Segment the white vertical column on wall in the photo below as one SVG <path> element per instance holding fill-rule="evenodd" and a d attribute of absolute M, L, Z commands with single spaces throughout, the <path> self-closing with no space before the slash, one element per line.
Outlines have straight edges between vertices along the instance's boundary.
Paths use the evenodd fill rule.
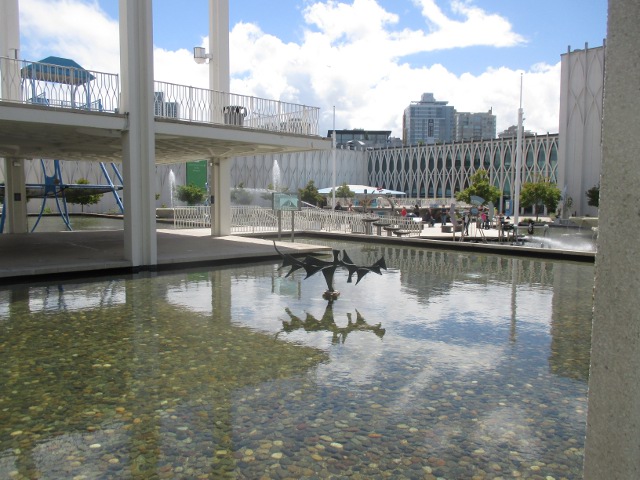
<path fill-rule="evenodd" d="M 603 83 L 605 71 L 605 46 L 589 49 L 586 44 L 584 50 L 569 50 L 561 56 L 561 77 L 559 131 L 560 144 L 559 152 L 558 185 L 561 190 L 566 187 L 566 196 L 571 198 L 573 203 L 571 209 L 583 214 L 597 215 L 597 209 L 588 206 L 585 192 L 599 181 L 601 162 Z"/>
<path fill-rule="evenodd" d="M 122 133 L 123 156 L 125 257 L 135 266 L 149 266 L 157 264 L 157 243 L 155 225 L 155 133 L 154 116 L 152 6 L 152 0 L 138 0 L 134 2 L 124 0 L 120 0 L 120 42 L 122 87 L 121 104 L 122 111 L 128 114 L 128 129 Z"/>

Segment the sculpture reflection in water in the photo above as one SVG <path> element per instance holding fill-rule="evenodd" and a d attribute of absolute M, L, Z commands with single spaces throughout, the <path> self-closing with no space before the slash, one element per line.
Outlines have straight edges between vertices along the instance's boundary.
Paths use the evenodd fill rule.
<path fill-rule="evenodd" d="M 323 298 L 327 299 L 330 303 L 341 294 L 333 287 L 333 279 L 336 269 L 340 267 L 346 268 L 348 272 L 348 276 L 347 283 L 351 283 L 354 273 L 357 277 L 356 286 L 364 276 L 370 272 L 374 272 L 381 275 L 381 269 L 386 269 L 386 265 L 383 257 L 378 260 L 372 265 L 368 267 L 355 265 L 344 249 L 342 253 L 338 250 L 333 250 L 333 261 L 327 261 L 323 260 L 311 255 L 307 255 L 302 261 L 291 255 L 280 252 L 274 241 L 274 247 L 283 260 L 283 262 L 279 269 L 290 267 L 289 271 L 284 278 L 288 277 L 297 270 L 304 269 L 306 273 L 306 279 L 320 271 L 323 273 L 328 289 L 323 293 Z"/>
<path fill-rule="evenodd" d="M 371 331 L 378 337 L 382 339 L 386 331 L 380 324 L 370 326 L 356 309 L 356 320 L 353 322 L 351 313 L 346 313 L 348 322 L 346 326 L 340 327 L 335 323 L 333 312 L 332 302 L 329 302 L 321 319 L 319 320 L 307 312 L 304 320 L 293 314 L 289 308 L 285 309 L 291 320 L 282 322 L 283 326 L 282 330 L 276 334 L 276 338 L 281 333 L 290 333 L 302 329 L 306 332 L 310 332 L 327 331 L 332 333 L 332 344 L 344 343 L 349 333 L 356 331 Z"/>

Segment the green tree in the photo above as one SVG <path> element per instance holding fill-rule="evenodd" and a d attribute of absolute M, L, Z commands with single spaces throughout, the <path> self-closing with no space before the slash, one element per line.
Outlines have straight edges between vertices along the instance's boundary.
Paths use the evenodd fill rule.
<path fill-rule="evenodd" d="M 97 193 L 92 189 L 79 187 L 81 188 L 71 188 L 65 189 L 64 195 L 67 202 L 73 204 L 80 204 L 82 213 L 84 210 L 84 205 L 90 205 L 97 204 L 100 200 L 103 194 L 101 193 Z M 87 179 L 81 178 L 76 181 L 76 185 L 87 185 L 91 183 Z"/>
<path fill-rule="evenodd" d="M 471 196 L 476 196 L 484 199 L 484 205 L 490 202 L 497 203 L 500 197 L 500 191 L 496 186 L 491 185 L 488 173 L 485 169 L 479 169 L 470 177 L 470 186 L 466 189 L 455 193 L 455 197 L 458 201 L 470 204 L 471 202 Z"/>
<path fill-rule="evenodd" d="M 522 207 L 526 207 L 533 206 L 534 212 L 536 216 L 536 220 L 538 220 L 538 211 L 537 206 L 541 204 L 545 206 L 547 210 L 552 212 L 555 211 L 562 195 L 561 192 L 556 185 L 545 179 L 537 182 L 527 182 L 522 185 L 520 196 L 520 203 Z"/>
<path fill-rule="evenodd" d="M 354 192 L 350 190 L 349 186 L 345 182 L 340 186 L 336 189 L 336 197 L 342 199 L 346 202 L 349 198 L 353 198 L 356 194 Z"/>
<path fill-rule="evenodd" d="M 599 195 L 600 185 L 598 184 L 586 191 L 586 195 L 588 199 L 588 205 L 594 207 L 599 208 Z"/>
<path fill-rule="evenodd" d="M 176 196 L 179 200 L 184 202 L 191 206 L 202 203 L 204 201 L 206 194 L 205 190 L 193 184 L 187 185 L 181 185 L 176 188 Z"/>
<path fill-rule="evenodd" d="M 298 189 L 301 201 L 315 205 L 319 205 L 324 203 L 324 197 L 318 193 L 318 189 L 315 185 L 313 180 L 309 180 L 309 181 L 305 187 Z"/>

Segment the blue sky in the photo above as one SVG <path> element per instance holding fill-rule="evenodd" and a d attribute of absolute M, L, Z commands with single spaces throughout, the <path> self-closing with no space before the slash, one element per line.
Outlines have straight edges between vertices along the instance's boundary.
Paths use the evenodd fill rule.
<path fill-rule="evenodd" d="M 425 92 L 432 92 L 437 100 L 446 100 L 459 111 L 485 111 L 492 108 L 500 131 L 516 122 L 521 72 L 524 80 L 523 106 L 525 111 L 525 128 L 541 133 L 558 131 L 560 57 L 568 48 L 600 47 L 606 35 L 606 0 L 538 0 L 532 3 L 513 0 L 282 0 L 230 0 L 231 92 L 277 99 L 321 107 L 321 134 L 330 128 L 335 104 L 337 128 L 388 129 L 400 137 L 403 109 Z M 71 57 L 87 69 L 111 72 L 119 71 L 118 0 L 20 0 L 22 57 L 33 61 L 52 55 Z M 207 87 L 207 68 L 192 62 L 192 47 L 208 45 L 208 0 L 153 0 L 155 79 L 196 86 Z"/>

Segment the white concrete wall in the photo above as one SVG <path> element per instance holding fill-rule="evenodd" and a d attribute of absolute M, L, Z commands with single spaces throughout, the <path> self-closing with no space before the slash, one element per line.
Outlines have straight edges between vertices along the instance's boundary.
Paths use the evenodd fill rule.
<path fill-rule="evenodd" d="M 562 190 L 566 187 L 566 195 L 573 200 L 569 211 L 582 215 L 598 216 L 598 209 L 589 206 L 585 191 L 600 183 L 600 176 L 602 156 L 601 151 L 602 110 L 605 64 L 605 46 L 590 48 L 585 44 L 585 49 L 569 51 L 561 56 L 561 78 L 559 132 L 559 157 L 558 186 Z"/>

